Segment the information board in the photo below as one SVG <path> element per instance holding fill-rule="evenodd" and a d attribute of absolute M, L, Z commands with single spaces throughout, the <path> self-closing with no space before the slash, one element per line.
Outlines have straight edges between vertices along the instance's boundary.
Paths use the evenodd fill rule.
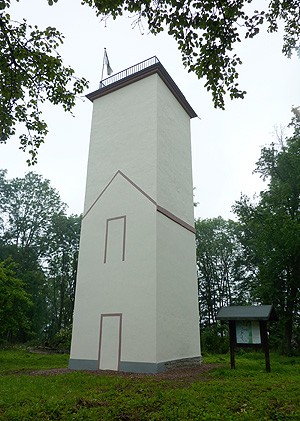
<path fill-rule="evenodd" d="M 239 344 L 261 344 L 260 327 L 259 322 L 257 321 L 250 321 L 244 320 L 246 321 L 237 321 L 236 324 L 236 342 Z"/>

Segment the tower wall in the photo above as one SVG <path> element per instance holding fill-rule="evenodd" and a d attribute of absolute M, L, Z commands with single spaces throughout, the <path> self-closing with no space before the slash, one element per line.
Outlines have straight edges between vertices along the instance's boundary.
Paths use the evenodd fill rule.
<path fill-rule="evenodd" d="M 193 233 L 161 214 L 157 212 L 157 248 L 156 309 L 157 330 L 156 334 L 157 346 L 157 357 L 158 361 L 170 361 L 188 358 L 192 358 L 200 354 L 199 345 L 199 319 L 197 297 L 197 286 L 195 256 L 195 238 Z"/>
<path fill-rule="evenodd" d="M 162 372 L 170 361 L 200 357 L 193 208 L 190 132 L 190 116 L 158 72 L 154 71 L 144 76 L 105 91 L 100 89 L 93 100 L 93 110 L 84 213 L 81 235 L 71 351 L 69 367 L 73 369 L 108 369 L 141 372 Z"/>
<path fill-rule="evenodd" d="M 93 103 L 93 109 L 86 189 L 85 213 L 97 197 L 102 189 L 106 186 L 117 171 L 121 170 L 144 191 L 155 200 L 157 194 L 156 175 L 157 161 L 157 75 L 153 75 L 96 99 Z"/>
<path fill-rule="evenodd" d="M 193 192 L 192 173 L 191 147 L 190 126 L 190 117 L 180 104 L 166 85 L 157 75 L 157 148 L 157 203 L 192 226 L 194 226 Z"/>

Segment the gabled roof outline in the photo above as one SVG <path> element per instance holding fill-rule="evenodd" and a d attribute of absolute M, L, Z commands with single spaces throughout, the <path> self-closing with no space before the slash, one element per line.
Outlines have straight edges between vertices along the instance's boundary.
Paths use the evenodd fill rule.
<path fill-rule="evenodd" d="M 195 234 L 196 232 L 195 228 L 173 214 L 166 209 L 158 205 L 156 201 L 152 198 L 145 192 L 135 183 L 120 170 L 118 170 L 111 179 L 101 192 L 96 199 L 84 214 L 82 220 L 86 217 L 102 196 L 112 183 L 117 176 L 120 175 L 136 189 L 143 195 L 152 203 L 156 206 L 156 210 L 183 227 L 187 229 Z"/>
<path fill-rule="evenodd" d="M 148 195 L 141 189 L 131 180 L 125 175 L 122 171 L 118 170 L 99 195 L 93 203 L 85 213 L 82 219 L 84 219 L 98 201 L 104 193 L 112 183 L 119 173 L 126 181 L 127 181 L 131 184 L 141 193 L 154 204 L 156 205 L 156 202 Z"/>

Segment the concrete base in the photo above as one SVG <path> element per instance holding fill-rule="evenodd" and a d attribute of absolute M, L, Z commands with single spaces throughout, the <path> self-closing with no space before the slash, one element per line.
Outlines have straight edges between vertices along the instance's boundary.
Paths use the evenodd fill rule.
<path fill-rule="evenodd" d="M 196 367 L 197 366 L 202 365 L 203 361 L 203 358 L 204 357 L 200 356 L 198 357 L 182 359 L 171 361 L 164 363 L 165 367 L 165 371 L 176 369 L 180 369 Z"/>
<path fill-rule="evenodd" d="M 120 372 L 145 373 L 156 373 L 163 372 L 174 369 L 189 368 L 201 365 L 203 361 L 202 356 L 177 360 L 157 363 L 135 362 L 120 361 Z M 70 359 L 68 368 L 72 370 L 98 370 L 98 361 L 96 360 Z"/>

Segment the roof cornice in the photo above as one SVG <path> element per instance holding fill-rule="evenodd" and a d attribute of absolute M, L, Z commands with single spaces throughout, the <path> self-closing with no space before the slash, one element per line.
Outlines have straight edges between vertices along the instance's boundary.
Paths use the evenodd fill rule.
<path fill-rule="evenodd" d="M 122 79 L 115 82 L 107 86 L 103 87 L 85 96 L 92 102 L 97 99 L 108 94 L 140 80 L 150 76 L 157 73 L 190 117 L 191 118 L 197 117 L 196 113 L 190 105 L 181 91 L 161 63 L 158 62 L 152 65 L 133 74 L 127 76 Z"/>

